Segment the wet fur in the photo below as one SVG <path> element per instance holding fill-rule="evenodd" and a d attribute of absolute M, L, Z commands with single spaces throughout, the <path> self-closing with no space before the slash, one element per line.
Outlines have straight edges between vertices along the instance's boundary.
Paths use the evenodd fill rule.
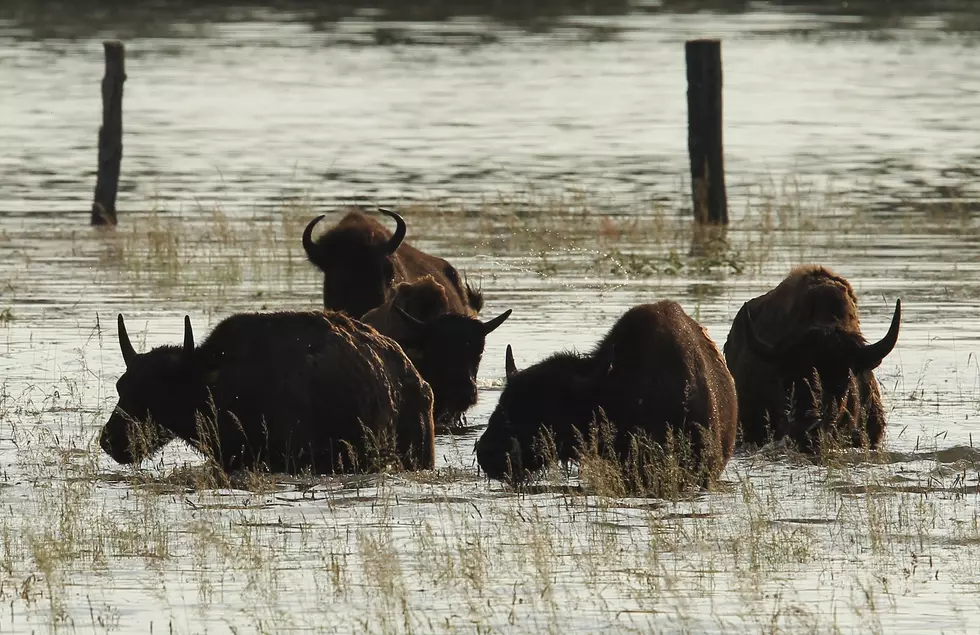
<path fill-rule="evenodd" d="M 815 375 L 806 380 L 786 376 L 774 365 L 759 358 L 746 342 L 747 312 L 751 312 L 752 322 L 759 336 L 776 343 L 820 324 L 826 334 L 823 340 L 830 347 L 851 343 L 866 344 L 858 316 L 857 297 L 848 281 L 824 267 L 813 265 L 795 267 L 785 280 L 772 290 L 745 303 L 735 318 L 724 348 L 725 356 L 738 390 L 741 437 L 743 442 L 756 445 L 787 437 L 801 450 L 816 450 L 819 434 L 832 435 L 844 445 L 877 447 L 883 437 L 886 423 L 878 384 L 872 370 L 856 373 L 828 369 L 818 381 Z"/>
<path fill-rule="evenodd" d="M 357 318 L 390 299 L 397 283 L 414 281 L 429 275 L 445 288 L 451 313 L 475 316 L 483 306 L 482 294 L 463 283 L 457 270 L 447 261 L 414 248 L 409 242 L 403 240 L 394 253 L 385 258 L 378 255 L 380 250 L 391 238 L 392 232 L 375 217 L 356 209 L 349 212 L 334 226 L 314 240 L 317 250 L 315 255 L 306 254 L 310 262 L 324 273 L 324 308 L 343 311 Z M 393 276 L 390 281 L 385 279 L 379 261 L 389 260 Z M 330 285 L 336 290 L 331 293 Z M 336 277 L 332 282 L 327 278 Z"/>
<path fill-rule="evenodd" d="M 421 322 L 427 322 L 441 315 L 451 312 L 450 302 L 445 287 L 439 283 L 429 274 L 417 280 L 399 283 L 395 286 L 392 297 L 386 303 L 369 311 L 362 316 L 362 321 L 373 326 L 381 333 L 401 343 L 408 342 L 416 333 L 394 309 L 396 305 Z"/>
<path fill-rule="evenodd" d="M 696 463 L 707 445 L 717 448 L 708 465 L 690 466 L 703 469 L 715 478 L 732 455 L 737 425 L 735 385 L 717 348 L 700 325 L 690 318 L 676 302 L 663 301 L 634 307 L 624 314 L 590 355 L 561 352 L 510 376 L 486 431 L 477 444 L 478 462 L 491 478 L 506 478 L 508 452 L 520 447 L 522 469 L 533 471 L 542 466 L 532 458 L 534 439 L 547 427 L 553 432 L 559 460 L 575 460 L 579 455 L 578 439 L 585 436 L 601 410 L 616 429 L 616 449 L 622 460 L 628 455 L 631 434 L 643 433 L 655 442 L 664 443 L 669 430 L 691 438 Z M 702 430 L 707 430 L 711 439 L 702 438 Z"/>
<path fill-rule="evenodd" d="M 478 401 L 476 379 L 485 344 L 485 336 L 476 317 L 456 314 L 445 288 L 433 276 L 425 276 L 417 280 L 396 285 L 393 297 L 384 304 L 366 313 L 361 319 L 401 345 L 422 376 L 432 387 L 435 402 L 434 413 L 438 431 L 459 427 L 463 414 Z M 427 323 L 428 337 L 421 337 L 418 326 L 409 325 L 395 309 L 396 305 L 420 322 Z"/>
<path fill-rule="evenodd" d="M 139 356 L 120 380 L 120 406 L 124 409 L 137 385 L 154 400 L 163 392 L 166 403 L 173 403 L 173 413 L 151 412 L 154 421 L 215 459 L 224 469 L 263 468 L 278 472 L 297 472 L 307 469 L 321 473 L 379 469 L 371 447 L 377 439 L 394 439 L 395 458 L 405 469 L 426 469 L 434 466 L 434 448 L 431 391 L 395 342 L 341 313 L 299 313 L 239 314 L 223 320 L 187 360 L 181 347 L 163 346 Z M 116 411 L 104 428 L 101 439 L 104 448 L 119 453 L 133 426 Z M 208 428 L 217 430 L 217 444 L 208 441 Z M 354 466 L 346 443 L 352 447 L 357 458 Z"/>

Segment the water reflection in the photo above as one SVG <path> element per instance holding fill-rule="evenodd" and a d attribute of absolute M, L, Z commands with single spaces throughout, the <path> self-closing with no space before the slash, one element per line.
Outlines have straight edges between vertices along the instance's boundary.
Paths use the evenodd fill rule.
<path fill-rule="evenodd" d="M 298 21 L 308 24 L 316 31 L 332 31 L 339 22 L 352 19 L 377 22 L 375 44 L 413 43 L 405 30 L 382 24 L 392 22 L 448 22 L 461 18 L 486 18 L 499 23 L 515 25 L 529 32 L 544 32 L 553 30 L 565 16 L 601 16 L 624 15 L 632 8 L 629 0 L 546 0 L 535 2 L 516 0 L 433 0 L 422 2 L 387 0 L 322 2 L 318 0 L 174 0 L 159 2 L 128 2 L 124 0 L 82 0 L 78 2 L 64 2 L 60 0 L 11 0 L 0 5 L 0 19 L 9 20 L 35 38 L 90 37 L 111 31 L 122 37 L 195 36 L 201 34 L 198 25 L 263 21 Z"/>
<path fill-rule="evenodd" d="M 785 32 L 803 37 L 838 32 L 875 32 L 876 39 L 893 37 L 890 29 L 919 29 L 968 34 L 980 30 L 980 10 L 970 0 L 861 0 L 845 2 L 816 2 L 812 0 L 617 0 L 546 0 L 534 3 L 517 0 L 430 0 L 425 2 L 390 0 L 343 0 L 327 3 L 315 0 L 166 0 L 155 2 L 127 2 L 123 0 L 82 0 L 74 3 L 61 0 L 9 0 L 0 6 L 0 20 L 9 20 L 14 27 L 4 30 L 33 38 L 61 38 L 94 37 L 110 32 L 119 37 L 197 37 L 208 31 L 208 24 L 265 21 L 300 21 L 318 32 L 332 32 L 342 23 L 353 20 L 374 23 L 373 38 L 361 42 L 381 45 L 431 43 L 434 37 L 448 43 L 473 43 L 497 41 L 499 34 L 458 23 L 461 18 L 482 18 L 498 24 L 515 26 L 525 33 L 548 33 L 561 36 L 561 31 L 581 29 L 586 40 L 600 41 L 617 37 L 629 24 L 616 25 L 600 22 L 582 22 L 576 18 L 620 16 L 664 13 L 693 14 L 708 12 L 722 15 L 787 12 L 820 16 L 819 20 L 786 28 Z M 450 23 L 421 38 L 415 29 L 401 27 L 396 23 Z"/>

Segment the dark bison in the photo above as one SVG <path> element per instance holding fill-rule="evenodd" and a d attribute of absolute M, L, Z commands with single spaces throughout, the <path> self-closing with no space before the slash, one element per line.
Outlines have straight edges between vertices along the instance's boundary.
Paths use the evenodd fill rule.
<path fill-rule="evenodd" d="M 724 349 L 728 365 L 736 382 L 743 442 L 757 445 L 786 437 L 804 451 L 818 451 L 822 439 L 831 434 L 839 445 L 876 448 L 884 435 L 885 419 L 878 385 L 872 372 L 893 349 L 898 339 L 901 316 L 901 300 L 897 302 L 889 330 L 882 340 L 869 345 L 861 333 L 855 293 L 847 280 L 820 266 L 807 265 L 794 268 L 786 279 L 768 293 L 750 300 L 742 306 L 733 323 Z"/>
<path fill-rule="evenodd" d="M 184 346 L 161 346 L 140 355 L 133 349 L 121 314 L 118 319 L 119 341 L 127 369 L 117 382 L 119 401 L 100 435 L 100 446 L 119 463 L 136 463 L 157 451 L 174 435 L 186 441 L 227 470 L 250 468 L 292 473 L 308 470 L 320 473 L 379 470 L 391 464 L 407 469 L 426 469 L 434 466 L 434 438 L 431 391 L 395 342 L 339 312 L 238 314 L 221 321 L 200 346 L 195 346 L 189 318 L 185 318 Z"/>
<path fill-rule="evenodd" d="M 486 336 L 502 324 L 512 314 L 510 309 L 490 321 L 482 322 L 474 317 L 454 313 L 446 289 L 430 275 L 414 281 L 397 284 L 391 299 L 384 304 L 366 313 L 361 319 L 400 344 L 421 375 L 431 386 L 434 397 L 434 414 L 438 429 L 457 427 L 464 413 L 477 402 L 477 374 L 484 349 Z"/>
<path fill-rule="evenodd" d="M 445 288 L 452 313 L 464 315 L 476 315 L 482 307 L 482 294 L 463 282 L 455 268 L 444 259 L 426 254 L 405 242 L 406 224 L 400 215 L 388 209 L 379 208 L 380 212 L 394 219 L 398 227 L 392 235 L 378 220 L 358 210 L 352 210 L 314 242 L 312 235 L 313 229 L 324 216 L 315 217 L 305 229 L 302 240 L 309 261 L 324 273 L 323 294 L 325 308 L 344 312 L 358 318 L 368 311 L 386 302 L 391 296 L 395 285 L 400 282 L 412 281 L 429 274 Z"/>
<path fill-rule="evenodd" d="M 561 352 L 518 372 L 508 346 L 506 362 L 507 383 L 487 428 L 475 447 L 479 464 L 490 478 L 521 480 L 547 463 L 538 446 L 543 433 L 553 435 L 553 456 L 563 461 L 581 457 L 580 441 L 588 437 L 590 427 L 602 414 L 615 428 L 614 446 L 619 458 L 627 461 L 641 437 L 666 446 L 669 438 L 689 440 L 686 467 L 705 481 L 718 476 L 732 454 L 737 426 L 735 385 L 717 348 L 701 326 L 688 316 L 677 302 L 664 301 L 636 306 L 625 313 L 590 355 Z"/>

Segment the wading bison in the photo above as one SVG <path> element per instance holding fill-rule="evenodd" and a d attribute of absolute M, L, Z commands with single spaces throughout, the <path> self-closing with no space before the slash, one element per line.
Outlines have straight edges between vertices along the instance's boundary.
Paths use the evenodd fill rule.
<path fill-rule="evenodd" d="M 477 402 L 477 374 L 484 349 L 486 336 L 502 324 L 512 314 L 510 309 L 490 321 L 482 322 L 474 317 L 454 313 L 445 288 L 429 275 L 412 282 L 404 282 L 397 285 L 392 298 L 382 305 L 366 313 L 361 319 L 401 345 L 425 381 L 430 384 L 434 397 L 434 414 L 438 430 L 460 425 L 464 413 Z"/>
<path fill-rule="evenodd" d="M 394 286 L 400 282 L 412 281 L 427 275 L 431 276 L 445 288 L 452 313 L 464 315 L 476 315 L 482 307 L 482 294 L 463 282 L 455 268 L 445 260 L 425 253 L 405 242 L 406 224 L 401 216 L 390 210 L 379 208 L 382 213 L 394 219 L 398 227 L 392 235 L 378 220 L 358 210 L 352 210 L 314 242 L 312 235 L 313 229 L 324 216 L 318 216 L 309 223 L 304 232 L 302 242 L 309 261 L 324 273 L 323 291 L 324 307 L 331 310 L 342 311 L 359 318 L 368 311 L 385 303 L 392 295 Z"/>
<path fill-rule="evenodd" d="M 518 372 L 509 346 L 506 361 L 507 383 L 487 428 L 476 447 L 478 462 L 489 478 L 519 480 L 544 466 L 547 460 L 539 450 L 540 439 L 553 435 L 552 459 L 567 460 L 581 457 L 580 439 L 588 437 L 594 421 L 602 415 L 615 427 L 614 447 L 619 459 L 630 463 L 630 455 L 637 450 L 637 438 L 668 446 L 668 436 L 676 442 L 686 441 L 689 452 L 683 466 L 704 482 L 718 476 L 732 454 L 737 426 L 735 385 L 719 352 L 702 327 L 689 317 L 675 301 L 636 306 L 625 313 L 590 355 L 561 352 Z"/>
<path fill-rule="evenodd" d="M 127 369 L 117 382 L 119 401 L 100 435 L 100 446 L 119 463 L 137 463 L 159 449 L 174 436 L 183 439 L 227 470 L 250 468 L 293 473 L 305 470 L 321 473 L 378 470 L 393 464 L 406 469 L 428 469 L 435 464 L 431 391 L 396 343 L 343 314 L 316 312 L 238 314 L 221 321 L 200 346 L 195 346 L 189 318 L 185 318 L 184 345 L 162 346 L 138 355 L 128 338 L 122 315 L 118 319 L 119 341 Z"/>
<path fill-rule="evenodd" d="M 801 266 L 792 270 L 787 278 L 772 290 L 745 303 L 735 318 L 724 349 L 728 365 L 736 382 L 743 442 L 757 445 L 788 436 L 802 451 L 818 451 L 822 439 L 832 436 L 836 445 L 877 447 L 884 434 L 885 418 L 878 385 L 872 372 L 893 349 L 898 339 L 901 314 L 901 300 L 897 302 L 889 330 L 882 340 L 869 345 L 861 333 L 855 293 L 848 281 L 821 266 Z"/>

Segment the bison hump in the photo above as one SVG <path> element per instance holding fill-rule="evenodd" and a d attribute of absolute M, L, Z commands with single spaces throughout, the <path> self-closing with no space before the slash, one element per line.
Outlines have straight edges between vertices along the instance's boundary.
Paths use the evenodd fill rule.
<path fill-rule="evenodd" d="M 421 321 L 428 321 L 448 311 L 449 301 L 445 288 L 430 275 L 426 275 L 414 281 L 401 283 L 395 287 L 394 303 L 412 316 Z"/>

